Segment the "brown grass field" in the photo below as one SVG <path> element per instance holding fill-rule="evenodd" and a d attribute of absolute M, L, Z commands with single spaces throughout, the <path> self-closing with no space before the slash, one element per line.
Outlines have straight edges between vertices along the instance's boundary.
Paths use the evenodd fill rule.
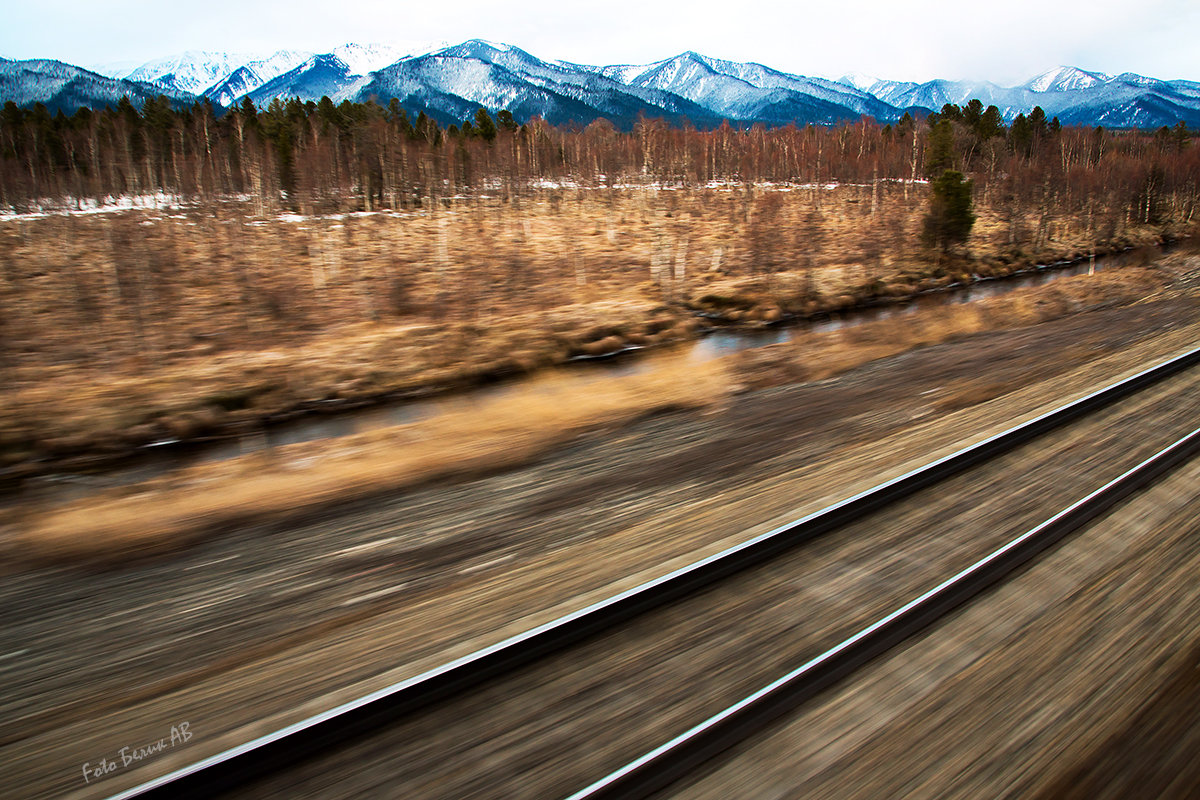
<path fill-rule="evenodd" d="M 306 514 L 320 508 L 437 480 L 456 479 L 522 464 L 565 442 L 666 410 L 693 409 L 727 403 L 732 394 L 754 388 L 827 378 L 880 358 L 982 332 L 1021 327 L 1087 310 L 1134 302 L 1162 288 L 1170 275 L 1163 270 L 1131 268 L 1065 279 L 968 304 L 946 306 L 830 332 L 806 334 L 786 342 L 702 363 L 672 352 L 662 353 L 637 374 L 615 377 L 575 371 L 547 373 L 498 398 L 447 404 L 443 412 L 428 420 L 325 441 L 308 442 L 187 468 L 135 485 L 112 489 L 57 507 L 29 504 L 19 507 L 9 545 L 20 560 L 40 562 L 100 562 L 165 553 L 234 524 Z M 949 388 L 937 402 L 938 413 L 947 413 L 996 398 L 1020 386 L 996 383 L 985 377 Z"/>
<path fill-rule="evenodd" d="M 476 197 L 431 212 L 252 219 L 230 208 L 0 219 L 0 470 L 12 480 L 52 468 L 100 466 L 152 442 L 243 432 L 275 418 L 312 409 L 443 392 L 561 364 L 573 356 L 686 340 L 711 320 L 752 325 L 899 298 L 975 276 L 1003 275 L 1026 265 L 1151 243 L 1180 232 L 1130 224 L 1125 218 L 1078 220 L 1029 215 L 1017 219 L 983 205 L 967 252 L 931 255 L 915 244 L 925 203 L 923 188 L 846 186 L 835 189 L 794 188 L 551 190 L 517 203 Z"/>

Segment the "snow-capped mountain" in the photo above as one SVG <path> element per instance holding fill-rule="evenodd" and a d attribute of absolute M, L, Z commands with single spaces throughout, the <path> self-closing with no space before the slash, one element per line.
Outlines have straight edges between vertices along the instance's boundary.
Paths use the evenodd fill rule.
<path fill-rule="evenodd" d="M 360 88 L 358 99 L 397 97 L 405 107 L 417 108 L 442 121 L 460 121 L 482 106 L 494 110 L 507 109 L 521 120 L 537 114 L 550 122 L 588 122 L 602 116 L 627 127 L 641 114 L 650 117 L 686 117 L 697 124 L 717 124 L 720 120 L 710 111 L 682 97 L 650 88 L 630 87 L 592 70 L 581 69 L 574 65 L 542 61 L 518 48 L 475 39 L 434 53 L 404 59 L 371 75 L 371 80 Z"/>
<path fill-rule="evenodd" d="M 358 89 L 367 80 L 363 75 L 354 73 L 348 65 L 339 58 L 331 54 L 311 56 L 292 69 L 266 82 L 247 94 L 257 106 L 266 106 L 275 98 L 288 99 L 296 96 L 303 100 L 318 100 L 325 95 L 338 102 L 354 97 Z"/>
<path fill-rule="evenodd" d="M 799 118 L 809 121 L 829 122 L 866 115 L 882 119 L 895 118 L 897 110 L 855 87 L 827 79 L 792 75 L 755 63 L 732 62 L 713 58 L 690 51 L 673 58 L 641 67 L 625 66 L 598 68 L 601 73 L 615 77 L 632 87 L 654 88 L 684 97 L 720 116 L 734 120 L 758 120 L 775 123 L 785 123 Z"/>
<path fill-rule="evenodd" d="M 366 45 L 352 44 L 345 44 L 332 50 L 330 54 L 339 59 L 349 70 L 352 75 L 365 75 L 390 65 L 403 58 L 413 55 L 413 52 L 401 48 L 383 44 L 370 44 Z"/>
<path fill-rule="evenodd" d="M 1114 76 L 1072 67 L 1060 67 L 1037 76 L 1020 86 L 1004 87 L 988 82 L 935 80 L 922 83 L 879 80 L 867 86 L 865 91 L 896 108 L 940 110 L 945 103 L 961 105 L 976 97 L 986 106 L 995 105 L 1008 122 L 1039 105 L 1049 117 L 1057 116 L 1063 124 L 1102 125 L 1112 127 L 1156 127 L 1181 121 L 1194 126 L 1200 119 L 1200 84 L 1189 81 L 1164 81 L 1130 73 Z"/>
<path fill-rule="evenodd" d="M 1041 96 L 1047 101 L 1043 105 L 1047 114 L 1057 115 L 1064 124 L 1101 125 L 1112 127 L 1158 127 L 1182 122 L 1192 127 L 1200 126 L 1200 83 L 1179 80 L 1164 81 L 1128 73 L 1111 78 L 1101 85 L 1073 92 L 1047 93 Z"/>
<path fill-rule="evenodd" d="M 117 61 L 109 61 L 98 63 L 79 65 L 84 69 L 110 78 L 119 79 L 133 71 L 143 64 L 142 62 L 134 60 L 119 60 Z"/>
<path fill-rule="evenodd" d="M 1023 87 L 1035 92 L 1052 92 L 1086 90 L 1108 82 L 1113 78 L 1103 73 L 1086 71 L 1073 67 L 1062 66 L 1046 72 L 1028 81 Z"/>
<path fill-rule="evenodd" d="M 264 59 L 250 61 L 239 66 L 216 83 L 209 86 L 201 93 L 219 105 L 231 106 L 242 97 L 249 94 L 268 82 L 294 69 L 305 61 L 314 57 L 312 53 L 301 51 L 281 50 Z"/>
<path fill-rule="evenodd" d="M 62 111 L 69 114 L 81 107 L 102 108 L 106 105 L 116 106 L 123 97 L 128 96 L 137 106 L 165 92 L 158 86 L 139 82 L 112 78 L 58 61 L 50 60 L 33 60 L 13 61 L 0 59 L 0 99 L 28 107 L 42 102 L 50 112 Z M 182 102 L 184 97 L 170 92 L 170 98 Z"/>
<path fill-rule="evenodd" d="M 239 66 L 261 57 L 256 55 L 206 51 L 190 51 L 177 55 L 145 63 L 121 76 L 128 80 L 157 84 L 167 90 L 196 95 L 201 94 L 212 85 L 227 76 Z"/>
<path fill-rule="evenodd" d="M 851 72 L 845 74 L 838 78 L 838 82 L 869 93 L 870 87 L 879 82 L 879 78 L 859 72 Z"/>
<path fill-rule="evenodd" d="M 304 99 L 318 99 L 324 94 L 347 96 L 354 79 L 387 66 L 418 51 L 408 47 L 385 44 L 363 44 L 347 43 L 323 54 L 294 50 L 280 50 L 268 56 L 205 51 L 192 51 L 145 63 L 116 76 L 126 79 L 153 83 L 169 93 L 182 93 L 205 96 L 221 106 L 230 106 L 248 95 L 256 99 L 264 95 L 259 88 L 300 68 L 300 73 L 275 83 L 277 89 L 267 97 L 299 95 Z"/>
<path fill-rule="evenodd" d="M 869 116 L 881 121 L 895 121 L 907 110 L 918 114 L 978 98 L 985 106 L 996 105 L 1008 121 L 1038 105 L 1065 124 L 1141 127 L 1200 123 L 1200 83 L 1180 80 L 1164 81 L 1131 73 L 1114 76 L 1072 67 L 1058 67 L 1011 88 L 984 81 L 896 82 L 850 72 L 837 80 L 786 73 L 761 64 L 726 61 L 690 51 L 650 64 L 597 66 L 542 60 L 514 46 L 475 39 L 451 46 L 404 42 L 388 44 L 345 44 L 327 53 L 282 50 L 265 57 L 196 50 L 129 68 L 108 67 L 109 76 L 52 61 L 0 62 L 0 98 L 28 105 L 38 102 L 69 111 L 78 106 L 104 107 L 127 93 L 137 104 L 160 92 L 182 104 L 204 97 L 227 108 L 248 97 L 262 107 L 276 97 L 386 102 L 394 97 L 413 115 L 422 110 L 445 124 L 466 120 L 480 107 L 510 110 L 519 121 L 537 114 L 551 122 L 589 123 L 600 116 L 627 128 L 641 115 L 711 127 L 726 119 L 741 124 L 831 123 Z"/>
<path fill-rule="evenodd" d="M 979 98 L 985 106 L 996 105 L 1003 115 L 1013 116 L 1022 111 L 1029 111 L 1036 103 L 1023 104 L 1024 96 L 1021 89 L 1006 89 L 990 82 L 956 81 L 937 79 L 922 83 L 881 80 L 871 85 L 867 91 L 876 98 L 897 108 L 918 108 L 939 110 L 947 103 L 961 105 L 973 98 Z"/>

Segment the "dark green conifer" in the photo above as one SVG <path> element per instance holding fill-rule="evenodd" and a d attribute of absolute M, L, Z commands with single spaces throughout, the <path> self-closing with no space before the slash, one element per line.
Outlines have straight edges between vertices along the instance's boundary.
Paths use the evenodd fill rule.
<path fill-rule="evenodd" d="M 1044 110 L 1039 106 L 1035 106 L 1028 117 L 1029 122 L 1035 143 L 1046 137 L 1048 126 Z"/>
<path fill-rule="evenodd" d="M 1029 156 L 1031 152 L 1034 138 L 1034 131 L 1029 119 L 1021 112 L 1014 120 L 1009 130 L 1009 144 L 1012 151 L 1022 155 Z"/>
<path fill-rule="evenodd" d="M 257 122 L 257 108 L 251 99 L 248 95 L 243 98 L 240 110 L 243 116 L 248 124 L 253 124 Z"/>
<path fill-rule="evenodd" d="M 1176 149 L 1181 153 L 1190 143 L 1191 135 L 1185 122 L 1181 120 L 1176 124 L 1172 130 L 1172 136 Z"/>
<path fill-rule="evenodd" d="M 953 126 L 949 119 L 942 118 L 931 129 L 926 147 L 924 169 L 926 177 L 932 178 L 951 168 L 955 166 L 954 135 Z"/>
<path fill-rule="evenodd" d="M 515 132 L 518 126 L 511 112 L 505 108 L 497 112 L 497 123 L 500 128 L 510 133 Z"/>
<path fill-rule="evenodd" d="M 497 130 L 493 119 L 485 108 L 480 108 L 475 114 L 475 126 L 479 136 L 489 143 L 493 142 L 497 135 Z"/>
<path fill-rule="evenodd" d="M 1003 118 L 998 108 L 994 105 L 990 105 L 984 112 L 980 120 L 979 127 L 980 137 L 985 140 L 990 138 L 1004 135 L 1004 127 Z"/>
<path fill-rule="evenodd" d="M 973 212 L 972 192 L 973 182 L 965 179 L 963 173 L 953 170 L 945 170 L 940 177 L 931 182 L 929 211 L 924 219 L 923 240 L 929 247 L 935 247 L 944 252 L 953 246 L 967 241 L 976 218 Z"/>
<path fill-rule="evenodd" d="M 983 106 L 981 101 L 977 98 L 973 98 L 963 107 L 962 114 L 962 119 L 965 125 L 980 138 L 984 138 L 981 132 L 981 127 L 983 112 Z"/>

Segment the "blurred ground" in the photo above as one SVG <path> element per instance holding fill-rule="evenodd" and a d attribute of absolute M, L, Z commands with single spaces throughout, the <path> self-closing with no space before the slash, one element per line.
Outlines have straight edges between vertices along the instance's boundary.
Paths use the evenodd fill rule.
<path fill-rule="evenodd" d="M 575 441 L 522 466 L 376 497 L 286 523 L 237 526 L 160 558 L 106 566 L 31 566 L 9 558 L 0 605 L 16 611 L 0 636 L 0 786 L 14 797 L 49 797 L 72 791 L 93 797 L 188 762 L 504 637 L 875 483 L 1186 349 L 1200 338 L 1195 299 L 1187 288 L 1133 306 L 1102 308 L 1020 329 L 977 334 L 874 362 L 832 379 L 748 391 L 707 410 L 661 414 L 612 432 Z M 195 734 L 188 744 L 85 787 L 80 766 L 127 745 L 153 741 L 182 719 Z"/>
<path fill-rule="evenodd" d="M 234 798 L 313 797 L 334 800 L 371 796 L 417 797 L 436 800 L 563 797 L 650 750 L 808 660 L 1053 514 L 1193 428 L 1200 413 L 1200 370 L 1192 370 L 1058 430 L 696 593 L 454 697 L 413 713 L 359 741 L 332 743 L 288 770 L 229 793 Z M 989 639 L 955 639 L 912 679 L 919 689 L 901 696 L 845 691 L 858 711 L 837 724 L 804 730 L 805 739 L 834 752 L 899 720 L 892 708 L 921 693 L 927 681 L 964 663 L 1009 660 L 990 647 L 1022 608 L 1019 600 L 996 609 Z M 994 715 L 1019 706 L 1026 695 L 1039 697 L 1039 709 L 1056 709 L 1056 690 L 1031 681 L 1032 691 L 1013 693 L 1009 687 L 1026 676 L 1020 673 L 998 688 L 987 686 Z M 1186 590 L 1167 630 L 1150 632 L 1134 625 L 1134 641 L 1155 648 L 1163 637 L 1188 633 L 1181 621 L 1191 615 Z M 927 751 L 951 759 L 968 744 L 932 727 L 924 736 Z M 881 743 L 858 757 L 886 753 L 864 777 L 883 782 L 895 771 L 888 759 L 903 758 L 904 748 L 886 747 Z M 1081 633 L 1045 660 L 1044 669 L 1068 671 L 1087 637 Z M 747 763 L 749 773 L 791 773 L 789 749 L 780 746 L 769 761 Z M 1036 604 L 1048 603 L 1073 576 L 1042 582 L 1027 595 Z M 1087 599 L 1109 612 L 1104 621 L 1114 626 L 1128 613 L 1127 605 L 1109 607 L 1103 594 Z M 771 791 L 746 791 L 729 784 L 716 793 L 722 797 L 770 797 Z M 1080 614 L 1062 622 L 1088 632 L 1102 626 Z M 1085 675 L 1076 677 L 1070 687 L 1104 695 Z M 961 697 L 950 688 L 950 699 L 961 704 L 983 693 L 979 687 Z M 1173 588 L 1152 593 L 1161 604 L 1179 592 Z M 1003 778 L 1016 765 L 1006 761 L 994 770 Z M 984 782 L 974 796 L 996 796 Z M 865 796 L 903 796 L 901 790 Z"/>
<path fill-rule="evenodd" d="M 1041 557 L 1026 570 L 918 638 L 867 666 L 850 682 L 822 696 L 747 743 L 707 775 L 666 795 L 681 798 L 773 797 L 836 798 L 1155 798 L 1174 800 L 1196 797 L 1198 785 L 1194 754 L 1198 740 L 1196 632 L 1200 614 L 1198 526 L 1200 463 L 1194 460 Z"/>

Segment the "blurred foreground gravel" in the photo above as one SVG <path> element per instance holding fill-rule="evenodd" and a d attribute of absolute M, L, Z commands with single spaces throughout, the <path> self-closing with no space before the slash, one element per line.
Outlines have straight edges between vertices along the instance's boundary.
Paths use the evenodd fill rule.
<path fill-rule="evenodd" d="M 878 362 L 833 380 L 746 393 L 722 411 L 659 416 L 603 438 L 579 442 L 524 468 L 462 483 L 424 488 L 346 508 L 299 524 L 236 529 L 168 558 L 104 571 L 65 567 L 31 570 L 10 564 L 0 588 L 6 624 L 0 635 L 0 787 L 9 797 L 103 796 L 512 634 L 845 496 L 1182 350 L 1200 340 L 1193 301 L 1176 299 L 1092 312 L 1023 330 L 981 335 Z M 193 734 L 189 741 L 85 785 L 81 766 L 160 739 L 185 720 Z M 938 412 L 938 401 L 983 378 L 1012 389 L 994 401 L 952 413 Z"/>

